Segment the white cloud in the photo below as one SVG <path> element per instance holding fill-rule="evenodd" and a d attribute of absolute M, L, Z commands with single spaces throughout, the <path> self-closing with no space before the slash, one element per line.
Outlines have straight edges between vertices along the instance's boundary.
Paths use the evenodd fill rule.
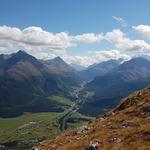
<path fill-rule="evenodd" d="M 22 34 L 21 30 L 15 27 L 1 26 L 0 27 L 0 39 L 3 39 L 8 40 L 6 39 L 14 41 L 19 41 L 20 37 L 21 39 Z"/>
<path fill-rule="evenodd" d="M 122 25 L 124 27 L 126 27 L 128 25 L 127 21 L 120 17 L 112 16 L 112 18 Z"/>
<path fill-rule="evenodd" d="M 128 51 L 129 53 L 132 52 L 132 53 L 135 52 L 140 52 L 138 53 L 146 52 L 150 52 L 150 45 L 143 40 L 132 40 L 127 37 L 126 36 L 121 30 L 117 29 L 113 30 L 112 32 L 108 32 L 105 36 L 105 39 L 111 43 L 115 45 L 116 48 L 124 51 Z"/>
<path fill-rule="evenodd" d="M 28 51 L 32 53 L 36 49 L 37 52 L 40 52 L 43 48 L 43 50 L 48 49 L 52 51 L 52 50 L 61 51 L 67 50 L 68 48 L 76 46 L 78 42 L 91 43 L 99 42 L 101 41 L 103 37 L 101 34 L 87 33 L 79 35 L 72 36 L 65 32 L 55 33 L 57 34 L 51 33 L 53 32 L 48 32 L 44 30 L 40 27 L 34 27 L 34 26 L 23 29 L 22 30 L 18 28 L 14 27 L 4 26 L 0 26 L 0 52 L 6 53 L 13 52 L 19 49 L 23 49 Z"/>
<path fill-rule="evenodd" d="M 148 39 L 150 39 L 150 26 L 148 25 L 139 25 L 137 26 L 136 26 L 131 27 L 145 38 Z"/>
<path fill-rule="evenodd" d="M 71 63 L 79 64 L 86 67 L 96 62 L 95 61 L 93 58 L 94 57 L 84 56 L 80 56 L 78 55 L 74 56 L 68 55 L 64 55 L 66 56 L 62 56 L 62 57 L 66 62 Z"/>
<path fill-rule="evenodd" d="M 63 59 L 68 62 L 70 63 L 74 63 L 79 64 L 86 67 L 90 65 L 95 63 L 99 63 L 103 61 L 106 61 L 110 59 L 118 59 L 123 58 L 121 59 L 127 60 L 131 57 L 126 54 L 121 53 L 119 50 L 104 50 L 102 51 L 91 51 L 87 52 L 89 53 L 89 56 L 71 56 L 67 55 L 63 56 Z"/>
<path fill-rule="evenodd" d="M 24 29 L 20 29 L 15 27 L 1 26 L 0 27 L 0 53 L 10 53 L 18 51 L 20 49 L 26 50 L 29 53 L 40 59 L 50 59 L 55 57 L 59 55 L 69 62 L 74 62 L 79 63 L 85 66 L 89 65 L 95 62 L 96 61 L 92 59 L 94 58 L 90 58 L 87 56 L 73 56 L 67 55 L 66 50 L 67 49 L 74 46 L 80 42 L 87 43 L 91 43 L 100 42 L 103 38 L 102 34 L 86 33 L 79 35 L 72 36 L 65 32 L 56 33 L 48 32 L 44 30 L 40 27 L 28 27 Z"/>
<path fill-rule="evenodd" d="M 121 42 L 125 35 L 120 29 L 114 29 L 113 31 L 109 32 L 106 33 L 105 38 L 106 40 L 112 43 Z"/>
<path fill-rule="evenodd" d="M 118 50 L 105 50 L 101 51 L 89 52 L 92 54 L 94 54 L 94 57 L 97 61 L 98 62 L 107 60 L 112 59 L 120 59 L 120 58 L 124 59 L 128 59 L 130 57 L 127 55 L 122 53 Z"/>
<path fill-rule="evenodd" d="M 105 34 L 86 33 L 78 35 L 72 36 L 65 32 L 56 33 L 48 32 L 44 30 L 40 27 L 29 27 L 21 30 L 21 29 L 14 27 L 0 26 L 0 53 L 11 53 L 19 50 L 20 49 L 26 50 L 29 53 L 35 56 L 40 59 L 50 59 L 55 57 L 59 55 L 66 61 L 70 63 L 78 63 L 84 66 L 88 66 L 94 63 L 96 63 L 110 59 L 117 59 L 122 58 L 127 59 L 131 56 L 146 54 L 150 54 L 150 44 L 143 40 L 132 40 L 124 33 L 119 29 L 115 29 Z M 81 42 L 90 44 L 100 42 L 102 41 L 107 41 L 112 44 L 112 48 L 107 50 L 95 51 L 88 53 L 84 56 L 69 56 L 66 50 L 71 47 L 76 46 Z M 140 33 L 145 37 L 149 39 L 149 33 L 150 33 L 149 29 L 150 27 L 145 25 L 140 25 L 133 28 Z"/>
<path fill-rule="evenodd" d="M 85 34 L 75 36 L 74 38 L 73 36 L 73 40 L 75 41 L 88 43 L 92 43 L 99 42 L 103 40 L 103 35 L 101 34 L 87 33 L 83 33 Z"/>
<path fill-rule="evenodd" d="M 52 59 L 58 56 L 50 52 L 39 52 L 35 54 L 35 56 L 36 58 L 45 60 Z"/>
<path fill-rule="evenodd" d="M 5 42 L 9 41 L 10 44 L 14 44 L 14 47 L 22 46 L 23 47 L 26 49 L 27 46 L 27 49 L 30 45 L 30 47 L 33 46 L 33 47 L 37 46 L 42 46 L 53 49 L 66 49 L 72 46 L 69 35 L 67 33 L 63 32 L 55 34 L 42 30 L 42 28 L 38 27 L 29 27 L 22 30 L 21 30 L 18 28 L 5 26 L 1 26 L 0 29 L 0 39 L 1 41 L 5 40 Z M 5 45 L 8 47 L 9 47 L 9 45 Z"/>

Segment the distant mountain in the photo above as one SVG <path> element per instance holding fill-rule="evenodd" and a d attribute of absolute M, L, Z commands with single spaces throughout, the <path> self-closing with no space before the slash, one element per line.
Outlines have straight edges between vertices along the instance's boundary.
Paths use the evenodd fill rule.
<path fill-rule="evenodd" d="M 63 75 L 77 72 L 75 70 L 75 69 L 68 64 L 61 58 L 59 56 L 57 57 L 53 58 L 55 59 L 47 60 L 43 61 L 43 62 L 48 68 L 51 72 L 59 75 Z"/>
<path fill-rule="evenodd" d="M 121 61 L 119 60 L 110 60 L 106 61 L 96 64 L 90 66 L 86 69 L 80 72 L 80 75 L 87 80 L 91 80 L 95 78 L 94 77 L 98 76 L 102 76 L 104 75 L 114 68 L 120 65 Z"/>
<path fill-rule="evenodd" d="M 87 68 L 78 64 L 71 63 L 70 66 L 72 66 L 75 70 L 80 71 L 85 70 Z"/>
<path fill-rule="evenodd" d="M 42 62 L 47 68 L 50 72 L 57 75 L 58 76 L 60 76 L 64 79 L 62 80 L 66 82 L 65 83 L 72 85 L 76 85 L 77 86 L 80 82 L 84 81 L 83 80 L 75 69 L 64 61 L 61 57 L 57 56 L 59 57 L 55 57 L 54 59 L 48 60 L 42 60 Z"/>
<path fill-rule="evenodd" d="M 130 60 L 125 62 L 112 70 L 103 76 L 96 77 L 95 79 L 86 85 L 86 90 L 93 91 L 95 92 L 94 96 L 88 102 L 84 104 L 81 110 L 82 112 L 86 112 L 93 114 L 102 112 L 113 107 L 118 103 L 120 99 L 137 90 L 145 87 L 150 84 L 150 61 L 144 58 L 137 57 L 139 58 L 134 58 Z M 99 107 L 100 108 L 102 109 L 100 111 Z"/>
<path fill-rule="evenodd" d="M 106 150 L 120 150 L 118 149 L 127 150 L 146 150 L 150 149 L 150 130 L 149 132 L 150 122 L 149 120 L 150 116 L 150 88 L 147 88 L 140 91 L 138 91 L 130 95 L 121 101 L 121 102 L 115 109 L 104 115 L 100 117 L 97 117 L 97 119 L 88 123 L 88 124 L 62 134 L 51 140 L 46 140 L 39 143 L 37 149 L 42 150 L 53 150 L 55 145 L 55 150 L 101 150 L 99 149 Z"/>
<path fill-rule="evenodd" d="M 47 96 L 54 94 L 58 94 L 67 95 L 71 86 L 75 85 L 79 82 L 74 81 L 79 77 L 71 76 L 67 75 L 68 72 L 74 72 L 74 70 L 63 62 L 60 58 L 56 58 L 51 61 L 50 66 L 46 65 L 32 56 L 23 51 L 17 51 L 19 52 L 9 55 L 0 55 L 0 117 L 14 116 L 22 113 L 28 111 L 36 111 L 34 112 L 43 111 L 61 111 L 61 109 L 47 99 Z M 56 73 L 54 70 L 58 71 L 60 73 Z"/>
<path fill-rule="evenodd" d="M 150 60 L 150 55 L 143 54 L 143 55 L 140 56 L 144 58 Z"/>

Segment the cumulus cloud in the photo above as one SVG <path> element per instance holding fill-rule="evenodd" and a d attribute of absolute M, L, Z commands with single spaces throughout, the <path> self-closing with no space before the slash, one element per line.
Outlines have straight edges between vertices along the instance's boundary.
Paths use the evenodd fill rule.
<path fill-rule="evenodd" d="M 150 39 L 150 26 L 148 25 L 139 25 L 137 26 L 136 26 L 131 27 L 145 38 L 148 39 Z"/>
<path fill-rule="evenodd" d="M 100 60 L 103 61 L 111 59 L 120 59 L 121 58 L 127 60 L 125 59 L 129 59 L 129 56 L 120 52 L 119 50 L 102 50 L 104 51 L 100 51 L 90 52 L 90 54 L 95 54 L 93 55 L 95 59 L 99 62 Z"/>
<path fill-rule="evenodd" d="M 105 38 L 106 40 L 112 43 L 121 42 L 125 35 L 120 29 L 114 29 L 113 31 L 109 32 L 106 33 Z"/>
<path fill-rule="evenodd" d="M 92 43 L 99 42 L 103 40 L 103 35 L 101 34 L 87 33 L 84 34 L 75 36 L 74 38 L 73 36 L 73 40 L 75 41 L 88 43 Z"/>
<path fill-rule="evenodd" d="M 88 33 L 80 35 L 72 36 L 71 37 L 68 33 L 64 32 L 57 33 L 55 34 L 51 32 L 48 32 L 44 30 L 40 27 L 28 27 L 22 30 L 18 28 L 14 27 L 2 26 L 0 26 L 0 47 L 13 47 L 9 45 L 14 45 L 14 47 L 24 47 L 25 49 L 30 47 L 40 47 L 40 46 L 49 48 L 53 49 L 62 50 L 72 47 L 76 45 L 76 42 L 80 42 L 91 43 L 98 42 L 102 40 L 102 35 L 97 35 L 93 33 Z M 8 42 L 11 44 L 4 44 Z"/>
<path fill-rule="evenodd" d="M 84 56 L 75 55 L 77 56 L 68 55 L 64 55 L 66 56 L 62 56 L 62 57 L 66 62 L 71 63 L 79 64 L 86 67 L 96 62 L 95 59 L 92 58 L 94 57 Z"/>
<path fill-rule="evenodd" d="M 121 53 L 119 50 L 101 50 L 103 51 L 99 50 L 101 51 L 89 51 L 88 54 L 90 55 L 86 56 L 71 56 L 67 55 L 63 56 L 63 59 L 70 63 L 74 63 L 79 64 L 86 67 L 90 65 L 95 63 L 99 63 L 103 61 L 106 61 L 112 59 L 118 59 L 123 58 L 121 59 L 126 60 L 130 59 L 130 56 L 126 54 Z"/>
<path fill-rule="evenodd" d="M 115 45 L 115 47 L 119 49 L 128 51 L 129 52 L 137 52 L 141 53 L 144 52 L 148 52 L 146 51 L 150 52 L 150 45 L 143 40 L 131 40 L 130 38 L 126 37 L 126 36 L 121 30 L 117 29 L 116 29 L 111 32 L 109 32 L 105 35 L 105 39 L 111 43 Z"/>
<path fill-rule="evenodd" d="M 34 55 L 36 58 L 45 60 L 52 59 L 58 56 L 50 52 L 46 52 L 40 51 L 42 52 L 35 53 L 35 55 Z"/>
<path fill-rule="evenodd" d="M 21 35 L 22 33 L 20 29 L 13 27 L 4 26 L 0 26 L 0 39 L 5 39 L 5 40 L 9 39 L 7 40 L 18 41 L 21 37 Z"/>
<path fill-rule="evenodd" d="M 11 53 L 19 50 L 20 49 L 26 50 L 29 53 L 35 56 L 40 59 L 50 59 L 55 57 L 59 55 L 66 61 L 70 63 L 78 63 L 84 66 L 88 66 L 94 63 L 96 63 L 110 59 L 118 59 L 120 58 L 127 59 L 131 56 L 134 56 L 138 54 L 150 54 L 150 44 L 143 40 L 135 40 L 131 39 L 124 33 L 119 29 L 115 29 L 110 32 L 104 34 L 86 33 L 72 36 L 65 32 L 55 33 L 49 32 L 44 30 L 40 27 L 28 27 L 24 29 L 20 29 L 15 27 L 0 26 L 0 53 Z M 81 42 L 87 44 L 95 43 L 99 43 L 105 41 L 112 44 L 112 48 L 105 50 L 95 51 L 87 53 L 85 56 L 80 56 L 78 55 L 74 56 L 68 55 L 66 50 L 73 46 L 77 46 Z M 150 26 L 143 25 L 139 25 L 132 28 L 141 34 L 146 38 L 150 40 Z"/>
<path fill-rule="evenodd" d="M 10 44 L 14 45 L 14 47 L 19 47 L 21 46 L 25 48 L 26 50 L 26 46 L 28 48 L 32 46 L 35 47 L 42 46 L 47 47 L 53 49 L 66 49 L 72 46 L 69 35 L 67 33 L 63 32 L 55 34 L 54 34 L 50 32 L 45 31 L 40 27 L 29 27 L 22 30 L 21 30 L 18 28 L 5 26 L 1 26 L 0 29 L 0 36 L 1 44 L 4 40 L 7 42 L 9 41 Z M 5 45 L 8 47 L 11 45 Z M 1 46 L 2 48 L 2 43 Z"/>
<path fill-rule="evenodd" d="M 128 24 L 126 20 L 120 17 L 112 16 L 112 18 L 124 27 L 126 27 Z"/>

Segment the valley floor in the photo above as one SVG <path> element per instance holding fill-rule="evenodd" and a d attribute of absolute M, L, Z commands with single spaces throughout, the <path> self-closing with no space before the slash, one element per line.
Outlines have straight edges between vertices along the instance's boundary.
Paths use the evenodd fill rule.
<path fill-rule="evenodd" d="M 23 115 L 13 118 L 0 118 L 0 148 L 6 147 L 4 148 L 7 149 L 18 149 L 18 150 L 22 149 L 26 149 L 30 148 L 37 143 L 43 140 L 48 138 L 52 138 L 64 131 L 68 129 L 70 129 L 74 128 L 83 124 L 91 119 L 92 118 L 81 114 L 77 112 L 76 111 L 75 103 L 71 101 L 60 96 L 51 96 L 53 97 L 49 97 L 52 101 L 59 102 L 59 106 L 60 104 L 64 109 L 64 111 L 60 113 L 61 112 L 52 112 L 32 113 L 26 113 Z"/>

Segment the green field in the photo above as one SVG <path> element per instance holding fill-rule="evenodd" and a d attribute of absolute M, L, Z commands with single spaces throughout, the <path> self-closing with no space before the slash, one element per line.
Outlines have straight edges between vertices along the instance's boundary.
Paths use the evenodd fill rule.
<path fill-rule="evenodd" d="M 50 100 L 60 105 L 69 106 L 73 103 L 70 99 L 64 98 L 63 96 L 59 96 L 53 95 L 47 98 L 51 99 Z"/>
<path fill-rule="evenodd" d="M 19 144 L 21 141 L 21 145 L 26 145 L 30 147 L 34 145 L 36 143 L 42 140 L 49 138 L 51 138 L 62 132 L 61 125 L 67 127 L 64 129 L 69 129 L 74 128 L 83 124 L 89 120 L 90 118 L 70 109 L 71 108 L 73 103 L 72 101 L 61 96 L 52 96 L 48 98 L 64 108 L 64 111 L 60 113 L 58 112 L 52 112 L 32 113 L 24 113 L 23 115 L 13 118 L 0 118 L 0 144 L 9 143 L 19 141 Z"/>
<path fill-rule="evenodd" d="M 15 118 L 5 119 L 0 118 L 0 143 L 11 142 L 11 141 L 26 140 L 32 139 L 36 137 L 41 138 L 51 137 L 59 133 L 60 132 L 59 127 L 59 125 L 57 121 L 58 119 L 63 113 L 57 113 L 50 112 L 46 113 L 28 113 L 21 116 Z"/>

